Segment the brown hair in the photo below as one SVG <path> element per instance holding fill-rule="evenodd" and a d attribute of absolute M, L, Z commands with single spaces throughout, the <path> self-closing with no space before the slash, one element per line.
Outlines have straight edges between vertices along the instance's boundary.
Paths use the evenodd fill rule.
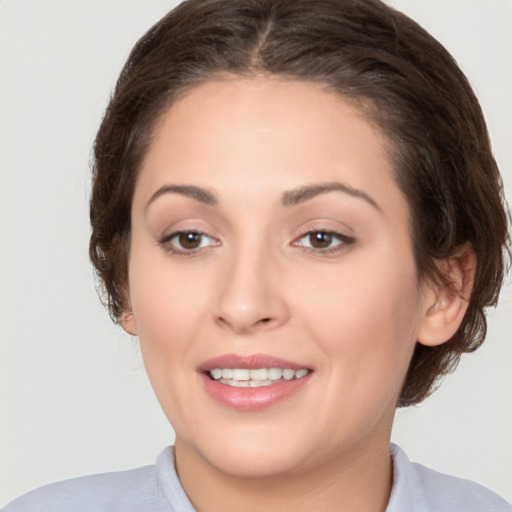
<path fill-rule="evenodd" d="M 464 243 L 469 242 L 477 257 L 476 276 L 466 315 L 457 333 L 447 343 L 433 347 L 417 344 L 398 404 L 409 405 L 419 402 L 431 393 L 440 377 L 455 368 L 461 353 L 473 351 L 482 343 L 486 332 L 485 308 L 496 304 L 503 278 L 507 236 L 507 222 L 500 179 L 480 106 L 466 78 L 444 47 L 408 17 L 377 0 L 187 0 L 165 16 L 137 42 L 123 69 L 95 141 L 90 215 L 92 227 L 89 253 L 103 288 L 112 318 L 118 321 L 127 308 L 126 295 L 131 203 L 138 172 L 147 150 L 154 125 L 180 95 L 199 84 L 225 74 L 238 76 L 273 75 L 284 79 L 315 81 L 359 104 L 389 139 L 396 179 L 410 205 L 415 258 L 421 278 L 442 279 L 434 260 L 453 257 Z"/>

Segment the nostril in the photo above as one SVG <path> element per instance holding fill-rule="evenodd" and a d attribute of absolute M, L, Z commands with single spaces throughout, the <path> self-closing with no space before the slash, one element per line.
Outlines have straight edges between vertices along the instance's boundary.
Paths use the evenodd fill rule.
<path fill-rule="evenodd" d="M 271 318 L 264 318 L 260 320 L 260 323 L 269 323 L 271 320 Z"/>

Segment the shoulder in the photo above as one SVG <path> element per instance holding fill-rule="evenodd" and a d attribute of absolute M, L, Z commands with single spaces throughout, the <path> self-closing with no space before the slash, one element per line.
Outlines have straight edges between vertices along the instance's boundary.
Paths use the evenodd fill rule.
<path fill-rule="evenodd" d="M 9 504 L 2 512 L 153 512 L 194 512 L 194 509 L 181 485 L 175 469 L 174 448 L 170 446 L 162 451 L 158 457 L 156 465 L 141 467 L 133 470 L 86 476 L 44 486 L 20 497 Z"/>
<path fill-rule="evenodd" d="M 420 512 L 457 512 L 463 510 L 467 512 L 512 512 L 512 507 L 496 493 L 474 482 L 435 471 L 420 464 L 410 462 L 404 452 L 398 446 L 392 446 L 392 452 L 394 464 L 394 483 L 388 512 L 393 512 L 401 510 L 414 510 Z"/>
<path fill-rule="evenodd" d="M 28 493 L 13 501 L 5 508 L 3 512 L 67 512 L 71 511 L 82 512 L 90 511 L 103 512 L 117 510 L 128 512 L 139 510 L 151 512 L 160 510 L 157 503 L 158 495 L 155 474 L 155 466 L 147 466 L 131 470 L 100 474 L 81 477 L 47 485 Z"/>

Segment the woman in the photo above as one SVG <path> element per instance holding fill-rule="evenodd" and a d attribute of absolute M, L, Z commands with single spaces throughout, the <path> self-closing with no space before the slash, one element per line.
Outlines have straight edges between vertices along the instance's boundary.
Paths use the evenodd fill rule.
<path fill-rule="evenodd" d="M 139 339 L 146 369 L 162 408 L 176 431 L 175 448 L 163 451 L 155 467 L 76 480 L 35 491 L 6 508 L 25 511 L 36 504 L 46 510 L 92 509 L 97 510 L 510 510 L 505 501 L 480 486 L 413 465 L 398 447 L 389 447 L 394 408 L 418 403 L 431 393 L 440 377 L 454 368 L 461 353 L 477 349 L 485 335 L 484 307 L 495 305 L 501 284 L 507 231 L 498 171 L 491 153 L 483 116 L 467 81 L 445 50 L 415 23 L 377 1 L 232 1 L 186 2 L 166 16 L 138 42 L 124 68 L 96 140 L 91 205 L 91 258 L 104 286 L 112 317 Z"/>

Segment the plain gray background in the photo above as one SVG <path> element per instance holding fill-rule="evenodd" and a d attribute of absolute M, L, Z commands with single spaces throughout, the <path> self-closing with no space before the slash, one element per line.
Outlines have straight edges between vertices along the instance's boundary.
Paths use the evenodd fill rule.
<path fill-rule="evenodd" d="M 177 2 L 158 0 L 89 0 L 85 2 L 23 0 L 0 0 L 0 499 L 1 504 L 38 485 L 83 474 L 122 469 L 153 463 L 160 449 L 173 441 L 173 434 L 152 393 L 134 341 L 112 324 L 97 298 L 87 254 L 88 232 L 89 159 L 92 140 L 119 70 L 135 40 Z M 512 379 L 511 364 L 512 299 L 510 286 L 503 291 L 500 308 L 491 315 L 488 341 L 478 352 L 465 358 L 456 373 L 447 379 L 440 390 L 419 407 L 399 412 L 393 437 L 413 459 L 437 469 L 479 481 L 512 501 Z M 481 98 L 510 203 L 512 184 L 512 0 L 390 0 L 439 38 L 458 60 Z"/>

